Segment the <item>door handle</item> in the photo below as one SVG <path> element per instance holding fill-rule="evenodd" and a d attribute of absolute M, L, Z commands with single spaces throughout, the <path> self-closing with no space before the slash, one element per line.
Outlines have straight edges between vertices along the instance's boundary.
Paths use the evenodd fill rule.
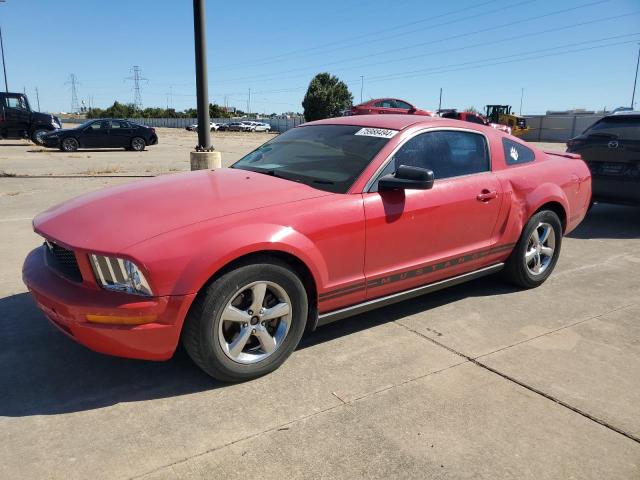
<path fill-rule="evenodd" d="M 498 192 L 496 191 L 490 191 L 486 189 L 483 189 L 481 193 L 476 196 L 477 200 L 483 202 L 487 202 L 491 200 L 496 198 L 498 196 Z"/>

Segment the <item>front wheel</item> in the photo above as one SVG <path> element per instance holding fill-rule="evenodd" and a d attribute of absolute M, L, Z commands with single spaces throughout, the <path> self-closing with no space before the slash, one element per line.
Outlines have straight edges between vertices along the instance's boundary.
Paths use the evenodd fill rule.
<path fill-rule="evenodd" d="M 73 138 L 74 137 L 64 138 L 61 144 L 61 150 L 62 150 L 66 152 L 72 152 L 76 151 L 79 147 L 79 143 L 78 143 L 77 139 Z"/>
<path fill-rule="evenodd" d="M 308 302 L 304 285 L 287 265 L 276 260 L 265 259 L 264 263 L 244 265 L 218 278 L 199 294 L 192 307 L 185 322 L 182 338 L 185 349 L 197 365 L 214 378 L 227 382 L 238 382 L 258 377 L 277 369 L 296 348 L 304 331 L 308 313 Z"/>
<path fill-rule="evenodd" d="M 540 285 L 549 277 L 556 265 L 560 251 L 562 239 L 562 226 L 560 220 L 555 212 L 548 210 L 544 210 L 535 214 L 526 225 L 517 244 L 506 263 L 504 273 L 509 281 L 523 288 L 534 288 Z"/>
<path fill-rule="evenodd" d="M 130 145 L 132 150 L 137 151 L 143 151 L 146 145 L 146 143 L 144 139 L 140 137 L 134 137 L 131 141 Z"/>

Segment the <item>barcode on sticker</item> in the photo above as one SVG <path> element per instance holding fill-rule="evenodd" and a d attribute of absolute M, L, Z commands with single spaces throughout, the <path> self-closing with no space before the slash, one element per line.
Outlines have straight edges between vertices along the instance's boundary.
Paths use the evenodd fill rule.
<path fill-rule="evenodd" d="M 366 127 L 361 129 L 355 133 L 355 135 L 375 137 L 386 138 L 392 138 L 397 132 L 396 130 L 375 128 Z"/>

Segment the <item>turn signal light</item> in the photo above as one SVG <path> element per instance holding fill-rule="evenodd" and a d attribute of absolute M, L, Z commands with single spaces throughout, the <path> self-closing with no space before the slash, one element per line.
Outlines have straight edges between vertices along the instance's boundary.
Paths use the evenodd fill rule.
<path fill-rule="evenodd" d="M 87 321 L 91 323 L 101 324 L 124 325 L 139 325 L 153 322 L 157 319 L 157 315 L 135 316 L 125 316 L 103 315 L 87 314 L 86 317 Z"/>

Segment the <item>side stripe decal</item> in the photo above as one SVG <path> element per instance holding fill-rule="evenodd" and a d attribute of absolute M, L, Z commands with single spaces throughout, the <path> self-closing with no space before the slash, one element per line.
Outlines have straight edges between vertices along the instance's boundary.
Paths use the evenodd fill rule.
<path fill-rule="evenodd" d="M 493 254 L 512 250 L 516 244 L 514 243 L 508 243 L 485 250 L 466 255 L 407 271 L 367 281 L 366 288 L 374 288 L 391 283 L 417 277 L 455 266 Z M 320 294 L 319 299 L 321 302 L 357 292 L 365 289 L 365 282 L 360 282 L 355 284 Z"/>

